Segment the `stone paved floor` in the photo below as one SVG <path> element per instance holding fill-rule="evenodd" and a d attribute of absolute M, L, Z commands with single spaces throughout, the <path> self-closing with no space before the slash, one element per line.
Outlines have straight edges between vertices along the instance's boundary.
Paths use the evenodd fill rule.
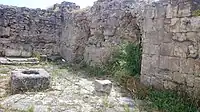
<path fill-rule="evenodd" d="M 55 65 L 43 65 L 29 65 L 22 66 L 0 65 L 0 80 L 0 112 L 19 112 L 23 111 L 28 112 L 32 112 L 32 110 L 35 112 L 127 112 L 124 110 L 130 109 L 130 112 L 134 111 L 135 112 L 139 111 L 136 104 L 134 100 L 132 100 L 126 92 L 114 84 L 111 94 L 108 96 L 103 96 L 98 94 L 94 92 L 94 87 L 93 82 L 96 78 L 90 78 L 80 72 L 70 72 L 67 68 L 61 69 Z M 24 93 L 24 94 L 9 95 L 6 90 L 9 90 L 9 88 L 6 88 L 6 82 L 9 80 L 9 72 L 17 68 L 30 68 L 28 67 L 35 68 L 39 68 L 41 67 L 46 69 L 51 75 L 52 82 L 51 85 L 51 89 L 41 92 Z"/>

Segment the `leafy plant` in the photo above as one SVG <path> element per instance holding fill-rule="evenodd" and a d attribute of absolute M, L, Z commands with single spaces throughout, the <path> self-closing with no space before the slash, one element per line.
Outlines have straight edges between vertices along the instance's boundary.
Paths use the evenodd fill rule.
<path fill-rule="evenodd" d="M 140 75 L 141 65 L 141 48 L 139 44 L 133 43 L 126 43 L 122 45 L 121 45 L 116 52 L 113 53 L 112 57 L 108 62 L 108 64 L 112 67 L 109 67 L 109 70 L 113 71 L 113 73 L 116 73 L 118 71 L 126 71 L 127 74 L 134 76 L 138 76 Z"/>

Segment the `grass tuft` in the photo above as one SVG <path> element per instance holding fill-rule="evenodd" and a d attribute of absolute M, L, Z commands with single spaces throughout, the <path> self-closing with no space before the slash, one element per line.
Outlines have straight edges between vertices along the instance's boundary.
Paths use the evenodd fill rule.
<path fill-rule="evenodd" d="M 189 97 L 183 96 L 180 95 L 175 92 L 171 91 L 164 90 L 166 91 L 151 90 L 148 95 L 147 100 L 151 102 L 151 105 L 149 105 L 153 108 L 157 108 L 157 109 L 162 111 L 165 112 L 197 112 L 198 110 L 198 109 L 195 105 L 190 99 Z"/>

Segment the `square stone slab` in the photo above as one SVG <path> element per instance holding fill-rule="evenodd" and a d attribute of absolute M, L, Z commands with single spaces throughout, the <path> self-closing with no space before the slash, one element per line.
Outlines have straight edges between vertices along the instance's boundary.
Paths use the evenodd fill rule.
<path fill-rule="evenodd" d="M 44 90 L 49 88 L 50 82 L 50 76 L 48 72 L 43 69 L 18 69 L 16 70 L 11 72 L 11 90 L 12 94 L 15 94 L 28 91 L 39 91 Z"/>

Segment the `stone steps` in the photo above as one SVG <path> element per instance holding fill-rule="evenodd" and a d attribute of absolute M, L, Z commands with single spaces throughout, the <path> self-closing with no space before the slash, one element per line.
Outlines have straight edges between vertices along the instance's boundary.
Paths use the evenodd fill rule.
<path fill-rule="evenodd" d="M 39 60 L 36 58 L 20 58 L 6 57 L 0 57 L 0 65 L 10 65 L 25 64 L 39 64 Z"/>

